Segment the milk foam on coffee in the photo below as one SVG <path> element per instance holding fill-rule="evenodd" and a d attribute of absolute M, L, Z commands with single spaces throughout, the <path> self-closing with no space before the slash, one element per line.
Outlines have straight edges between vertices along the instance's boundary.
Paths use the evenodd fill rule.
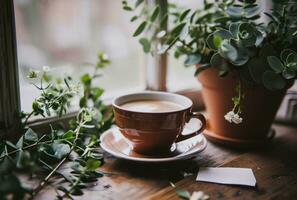
<path fill-rule="evenodd" d="M 127 110 L 129 110 L 139 112 L 166 112 L 175 111 L 183 109 L 183 106 L 173 102 L 164 100 L 134 100 L 136 101 L 132 101 L 122 104 L 121 107 Z"/>

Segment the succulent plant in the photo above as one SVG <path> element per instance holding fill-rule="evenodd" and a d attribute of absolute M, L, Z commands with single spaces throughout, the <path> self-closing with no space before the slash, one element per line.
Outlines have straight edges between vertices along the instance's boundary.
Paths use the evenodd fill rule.
<path fill-rule="evenodd" d="M 266 12 L 258 5 L 256 0 L 216 0 L 212 3 L 207 0 L 203 0 L 204 6 L 202 9 L 195 9 L 181 8 L 176 5 L 169 4 L 167 12 L 159 12 L 159 5 L 150 12 L 143 0 L 137 0 L 134 8 L 130 7 L 126 1 L 123 1 L 123 5 L 131 8 L 128 10 L 136 13 L 139 7 L 143 6 L 138 15 L 132 17 L 131 22 L 137 18 L 142 20 L 133 36 L 142 35 L 146 35 L 139 40 L 146 53 L 166 53 L 173 50 L 175 58 L 185 57 L 185 66 L 198 65 L 195 76 L 210 67 L 218 69 L 220 77 L 226 76 L 233 71 L 237 71 L 239 85 L 242 81 L 252 85 L 262 86 L 269 90 L 280 90 L 289 86 L 296 77 L 297 71 L 297 19 L 295 14 L 297 7 L 297 2 L 292 0 L 274 0 L 274 7 L 271 11 Z M 171 28 L 167 30 L 163 23 L 169 18 Z M 159 40 L 160 44 L 156 50 L 151 43 Z M 235 104 L 233 110 L 240 110 L 240 102 Z M 243 96 L 240 88 L 236 97 Z M 268 20 L 262 20 L 265 16 Z M 159 21 L 162 23 L 155 23 Z"/>

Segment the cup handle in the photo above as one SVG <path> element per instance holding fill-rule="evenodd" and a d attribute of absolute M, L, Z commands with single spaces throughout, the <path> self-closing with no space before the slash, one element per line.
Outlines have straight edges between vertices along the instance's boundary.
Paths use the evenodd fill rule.
<path fill-rule="evenodd" d="M 201 133 L 206 127 L 206 120 L 204 116 L 200 113 L 194 112 L 190 112 L 190 114 L 189 119 L 194 118 L 199 119 L 201 123 L 201 127 L 196 131 L 190 134 L 184 135 L 181 133 L 177 138 L 175 142 L 179 142 L 190 138 L 195 136 Z"/>

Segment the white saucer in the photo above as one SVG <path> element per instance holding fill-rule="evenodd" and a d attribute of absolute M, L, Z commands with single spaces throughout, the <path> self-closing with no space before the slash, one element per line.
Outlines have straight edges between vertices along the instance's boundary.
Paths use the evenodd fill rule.
<path fill-rule="evenodd" d="M 157 156 L 149 156 L 140 154 L 133 151 L 128 144 L 126 140 L 122 135 L 118 128 L 115 126 L 108 130 L 103 133 L 100 138 L 101 142 L 101 146 L 103 150 L 118 158 L 126 160 L 142 162 L 166 162 L 182 160 L 188 159 L 198 155 L 197 154 L 205 149 L 207 145 L 207 141 L 204 136 L 200 134 L 187 140 L 176 143 L 173 147 L 169 155 Z"/>

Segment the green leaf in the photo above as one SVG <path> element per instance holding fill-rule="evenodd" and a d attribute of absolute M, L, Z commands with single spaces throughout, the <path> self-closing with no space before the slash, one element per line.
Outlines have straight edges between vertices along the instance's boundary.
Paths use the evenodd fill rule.
<path fill-rule="evenodd" d="M 189 192 L 185 190 L 179 189 L 177 189 L 176 192 L 179 197 L 185 199 L 190 199 L 191 196 Z"/>
<path fill-rule="evenodd" d="M 234 18 L 240 18 L 242 17 L 243 9 L 241 7 L 237 7 L 233 5 L 232 5 L 228 7 L 226 11 L 226 13 L 230 16 Z"/>
<path fill-rule="evenodd" d="M 151 45 L 148 39 L 146 38 L 141 38 L 139 41 L 143 48 L 143 50 L 145 53 L 149 53 L 150 51 Z"/>
<path fill-rule="evenodd" d="M 6 156 L 4 158 L 0 160 L 0 175 L 7 174 L 10 172 L 14 169 L 14 164 L 12 160 L 11 161 L 10 157 Z"/>
<path fill-rule="evenodd" d="M 198 76 L 200 73 L 207 69 L 211 67 L 211 65 L 209 64 L 204 64 L 200 66 L 197 66 L 197 68 L 194 74 L 194 76 Z"/>
<path fill-rule="evenodd" d="M 263 76 L 263 83 L 266 88 L 273 91 L 282 89 L 286 86 L 286 82 L 285 79 L 283 79 L 281 75 L 269 70 L 265 72 Z"/>
<path fill-rule="evenodd" d="M 231 61 L 235 61 L 237 59 L 238 55 L 236 48 L 230 44 L 227 40 L 223 40 L 221 45 L 219 49 L 218 50 L 218 51 L 222 57 L 223 57 Z"/>
<path fill-rule="evenodd" d="M 52 146 L 52 148 L 54 152 L 54 156 L 59 159 L 63 158 L 64 157 L 70 152 L 70 148 L 68 144 L 58 143 L 53 143 Z"/>
<path fill-rule="evenodd" d="M 213 43 L 216 48 L 219 48 L 221 44 L 222 40 L 221 36 L 217 35 L 215 35 L 213 39 Z"/>
<path fill-rule="evenodd" d="M 23 147 L 23 141 L 24 137 L 22 137 L 24 136 L 20 137 L 16 145 L 16 146 L 18 149 L 22 149 Z"/>
<path fill-rule="evenodd" d="M 17 168 L 21 169 L 22 168 L 26 167 L 30 161 L 30 153 L 28 151 L 24 151 L 22 150 L 18 152 L 16 158 L 17 162 L 16 163 Z"/>
<path fill-rule="evenodd" d="M 127 11 L 133 11 L 133 10 L 130 6 L 126 5 L 122 7 L 124 8 L 123 9 Z"/>
<path fill-rule="evenodd" d="M 216 67 L 217 68 L 221 66 L 224 62 L 223 58 L 221 57 L 219 53 L 215 53 L 211 58 L 210 63 L 212 67 Z"/>
<path fill-rule="evenodd" d="M 201 55 L 199 54 L 191 54 L 190 56 L 189 54 L 184 63 L 184 64 L 186 67 L 198 64 L 201 60 Z"/>
<path fill-rule="evenodd" d="M 156 6 L 150 18 L 150 21 L 153 22 L 156 20 L 159 15 L 160 11 L 160 7 L 158 6 Z"/>
<path fill-rule="evenodd" d="M 138 16 L 133 16 L 130 20 L 130 22 L 133 22 L 138 19 Z"/>
<path fill-rule="evenodd" d="M 104 93 L 104 89 L 103 89 L 99 87 L 93 87 L 91 88 L 92 100 L 94 101 L 98 100 L 102 95 Z"/>
<path fill-rule="evenodd" d="M 290 54 L 295 54 L 297 56 L 295 51 L 294 51 L 290 49 L 286 49 L 282 50 L 282 51 L 280 55 L 281 60 L 285 63 L 286 61 L 287 63 L 287 59 Z"/>
<path fill-rule="evenodd" d="M 136 0 L 135 4 L 135 8 L 136 8 L 145 1 L 143 0 Z"/>
<path fill-rule="evenodd" d="M 188 9 L 183 12 L 182 13 L 179 18 L 179 20 L 180 22 L 184 20 L 187 16 L 191 10 L 192 9 Z"/>
<path fill-rule="evenodd" d="M 147 22 L 145 21 L 141 23 L 136 30 L 133 35 L 133 37 L 135 37 L 141 34 L 144 30 L 147 24 Z"/>
<path fill-rule="evenodd" d="M 232 33 L 227 30 L 223 29 L 222 30 L 218 30 L 208 36 L 206 42 L 207 40 L 207 43 L 208 47 L 214 50 L 216 50 L 219 48 L 216 45 L 217 43 L 218 45 L 219 40 L 222 40 L 220 41 L 231 39 L 233 37 Z M 216 41 L 216 44 L 215 43 L 215 39 Z M 220 39 L 218 39 L 219 37 Z"/>
<path fill-rule="evenodd" d="M 284 67 L 284 66 L 280 60 L 275 56 L 268 56 L 267 59 L 267 61 L 270 67 L 277 73 L 281 73 L 283 71 Z"/>
<path fill-rule="evenodd" d="M 176 26 L 172 29 L 171 34 L 175 36 L 179 35 L 182 31 L 184 27 L 186 24 L 184 21 L 183 23 L 181 23 Z"/>
<path fill-rule="evenodd" d="M 267 64 L 264 59 L 259 57 L 255 57 L 251 59 L 250 59 L 248 63 L 247 62 L 247 66 L 249 70 L 250 74 L 252 78 L 257 84 L 261 84 L 262 82 L 262 78 L 264 73 L 267 68 Z"/>
<path fill-rule="evenodd" d="M 160 27 L 161 29 L 165 29 L 167 24 L 168 18 L 168 14 L 165 14 L 162 18 L 160 22 Z"/>
<path fill-rule="evenodd" d="M 24 139 L 27 141 L 37 142 L 38 140 L 38 136 L 30 127 L 26 132 L 24 136 Z"/>
<path fill-rule="evenodd" d="M 296 77 L 296 72 L 294 70 L 287 68 L 283 70 L 282 74 L 285 79 L 292 79 Z"/>
<path fill-rule="evenodd" d="M 94 171 L 98 168 L 100 167 L 101 163 L 100 161 L 90 158 L 89 158 L 86 163 L 86 169 L 89 171 Z"/>
<path fill-rule="evenodd" d="M 229 27 L 229 31 L 232 33 L 233 37 L 237 38 L 238 36 L 240 23 L 236 22 L 238 23 L 231 23 Z"/>
<path fill-rule="evenodd" d="M 287 64 L 292 63 L 297 63 L 297 54 L 295 53 L 290 53 L 287 57 L 286 62 Z"/>
<path fill-rule="evenodd" d="M 91 83 L 91 76 L 90 78 L 89 74 L 85 73 L 87 74 L 82 75 L 81 77 L 81 81 L 85 86 L 89 86 Z"/>

